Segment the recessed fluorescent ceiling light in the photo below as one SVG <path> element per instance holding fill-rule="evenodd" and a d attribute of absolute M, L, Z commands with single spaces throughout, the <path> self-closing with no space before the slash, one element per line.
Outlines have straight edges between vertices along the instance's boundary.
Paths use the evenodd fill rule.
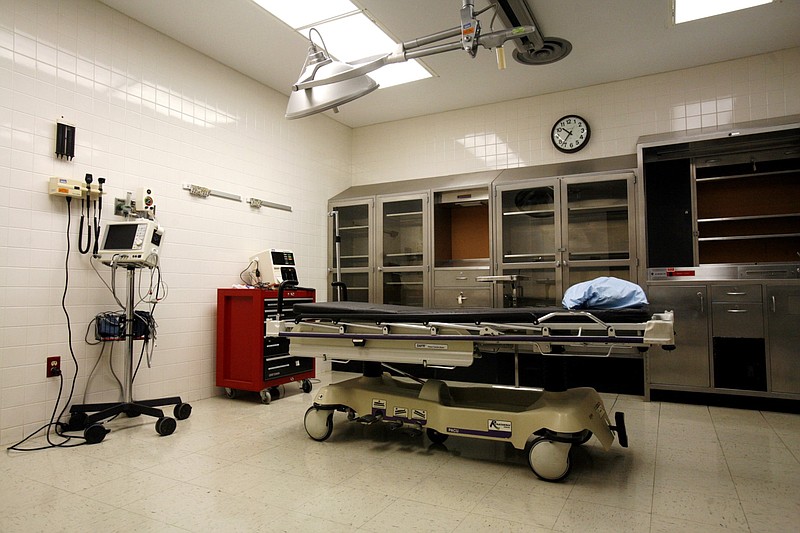
<path fill-rule="evenodd" d="M 350 62 L 373 56 L 390 53 L 397 47 L 397 43 L 349 0 L 253 0 L 259 5 L 270 12 L 300 33 L 304 38 L 309 38 L 309 30 L 312 26 L 318 30 L 329 53 L 340 61 Z M 416 60 L 409 61 L 385 66 L 369 75 L 383 88 L 431 77 L 431 73 Z"/>
<path fill-rule="evenodd" d="M 771 3 L 774 0 L 674 0 L 674 18 L 675 24 L 678 24 L 703 18 L 709 17 Z"/>

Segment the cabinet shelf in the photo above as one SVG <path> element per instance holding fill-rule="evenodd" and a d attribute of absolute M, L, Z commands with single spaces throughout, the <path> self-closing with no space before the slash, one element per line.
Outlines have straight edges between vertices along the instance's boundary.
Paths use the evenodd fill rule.
<path fill-rule="evenodd" d="M 406 253 L 387 253 L 386 252 L 385 257 L 409 257 L 422 256 L 424 252 L 408 252 Z"/>
<path fill-rule="evenodd" d="M 503 216 L 518 216 L 522 215 L 531 216 L 554 216 L 554 210 L 550 209 L 551 210 L 525 210 L 515 211 L 503 212 Z"/>
<path fill-rule="evenodd" d="M 724 236 L 716 237 L 710 237 L 698 238 L 698 242 L 723 241 L 750 240 L 767 239 L 800 237 L 800 233 L 781 233 L 779 234 L 771 234 L 749 235 Z"/>
<path fill-rule="evenodd" d="M 575 213 L 580 214 L 585 213 L 610 212 L 627 212 L 628 208 L 628 204 L 610 204 L 606 205 L 580 206 L 568 207 L 568 211 L 571 213 Z"/>
<path fill-rule="evenodd" d="M 415 216 L 422 216 L 423 212 L 421 211 L 413 211 L 411 212 L 388 213 L 384 215 L 387 218 L 408 217 Z"/>
<path fill-rule="evenodd" d="M 592 251 L 570 252 L 569 253 L 570 258 L 578 260 L 582 257 L 603 257 L 603 259 L 628 259 L 629 255 L 629 251 L 625 250 L 599 250 L 597 251 Z"/>
<path fill-rule="evenodd" d="M 791 217 L 800 217 L 800 213 L 787 213 L 783 214 L 777 213 L 779 214 L 755 215 L 724 217 L 710 218 L 699 218 L 697 223 L 722 222 L 757 220 Z"/>
<path fill-rule="evenodd" d="M 384 282 L 384 285 L 401 286 L 421 286 L 425 283 L 421 281 L 417 282 L 406 282 L 400 281 L 398 282 Z"/>
<path fill-rule="evenodd" d="M 758 173 L 748 173 L 723 176 L 717 176 L 697 177 L 696 182 L 705 182 L 729 180 L 744 179 L 748 178 L 759 179 L 766 177 L 777 176 L 796 173 L 796 169 L 791 169 L 789 170 L 785 170 L 768 172 Z"/>
<path fill-rule="evenodd" d="M 348 259 L 368 259 L 370 255 L 364 254 L 360 255 L 342 255 L 339 257 L 343 260 Z"/>
<path fill-rule="evenodd" d="M 362 225 L 360 226 L 354 226 L 340 227 L 339 230 L 342 231 L 361 231 L 368 230 L 370 226 Z"/>
<path fill-rule="evenodd" d="M 504 254 L 503 257 L 505 259 L 528 259 L 534 262 L 547 261 L 553 261 L 555 256 L 552 254 L 523 253 L 522 253 L 520 254 Z"/>

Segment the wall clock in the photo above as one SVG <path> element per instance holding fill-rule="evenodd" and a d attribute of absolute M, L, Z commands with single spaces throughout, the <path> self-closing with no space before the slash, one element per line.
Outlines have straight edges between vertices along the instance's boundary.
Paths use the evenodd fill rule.
<path fill-rule="evenodd" d="M 583 118 L 577 115 L 566 115 L 558 120 L 554 125 L 551 131 L 551 140 L 556 149 L 565 153 L 573 153 L 577 152 L 586 146 L 590 138 L 591 132 L 588 122 Z"/>

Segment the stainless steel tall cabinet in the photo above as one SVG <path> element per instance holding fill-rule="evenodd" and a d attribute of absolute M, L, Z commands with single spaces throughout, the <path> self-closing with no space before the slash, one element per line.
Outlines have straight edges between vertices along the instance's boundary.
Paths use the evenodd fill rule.
<path fill-rule="evenodd" d="M 636 156 L 630 155 L 537 166 L 480 172 L 350 187 L 329 201 L 329 211 L 338 213 L 340 268 L 336 264 L 336 237 L 331 216 L 329 258 L 330 282 L 338 275 L 347 286 L 349 300 L 436 307 L 507 307 L 517 305 L 559 305 L 564 290 L 570 285 L 600 276 L 613 276 L 637 282 L 637 259 L 635 181 Z M 338 295 L 329 289 L 329 300 Z"/>
<path fill-rule="evenodd" d="M 564 291 L 573 284 L 607 275 L 636 282 L 636 242 L 635 231 L 634 172 L 592 173 L 541 179 L 518 180 L 515 172 L 501 178 L 495 188 L 495 253 L 497 274 L 507 278 L 497 290 L 502 294 L 495 299 L 504 307 L 559 304 Z"/>
<path fill-rule="evenodd" d="M 675 309 L 676 351 L 666 353 L 656 349 L 648 352 L 647 390 L 709 393 L 795 399 L 800 398 L 800 209 L 800 115 L 729 125 L 680 135 L 666 134 L 641 137 L 637 147 L 639 167 L 637 189 L 640 254 L 639 278 L 645 285 L 653 309 Z"/>

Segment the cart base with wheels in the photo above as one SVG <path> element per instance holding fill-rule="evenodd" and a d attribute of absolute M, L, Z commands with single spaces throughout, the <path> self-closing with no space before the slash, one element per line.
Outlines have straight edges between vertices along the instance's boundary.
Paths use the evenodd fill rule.
<path fill-rule="evenodd" d="M 304 418 L 305 429 L 313 440 L 324 441 L 332 435 L 334 412 L 346 413 L 348 420 L 366 424 L 385 423 L 397 428 L 406 428 L 426 433 L 432 442 L 441 443 L 451 436 L 510 442 L 516 449 L 525 450 L 529 465 L 536 476 L 547 481 L 560 481 L 570 473 L 570 449 L 589 440 L 593 436 L 597 438 L 605 450 L 609 450 L 617 435 L 622 446 L 627 447 L 627 437 L 623 413 L 617 413 L 612 426 L 600 395 L 592 388 L 575 388 L 560 392 L 550 392 L 519 388 L 495 388 L 487 386 L 451 386 L 434 378 L 421 383 L 407 382 L 384 373 L 377 376 L 363 376 L 323 387 L 316 393 L 313 406 L 308 409 Z"/>

